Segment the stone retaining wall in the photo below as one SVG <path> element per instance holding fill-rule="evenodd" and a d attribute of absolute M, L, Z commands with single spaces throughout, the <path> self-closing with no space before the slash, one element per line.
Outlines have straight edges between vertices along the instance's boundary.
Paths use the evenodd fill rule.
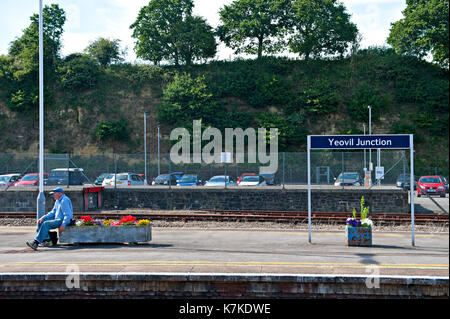
<path fill-rule="evenodd" d="M 254 210 L 295 211 L 307 211 L 307 189 L 291 189 L 287 190 L 275 189 L 214 189 L 198 188 L 184 189 L 176 188 L 170 190 L 166 189 L 142 190 L 144 189 L 132 190 L 126 189 L 108 190 L 103 191 L 103 208 L 108 209 L 142 208 L 170 210 L 179 209 Z M 396 213 L 408 213 L 410 209 L 407 192 L 402 190 L 358 190 L 314 189 L 311 196 L 312 202 L 312 211 L 319 212 L 351 212 L 354 207 L 359 211 L 361 197 L 364 196 L 365 201 L 371 212 Z"/>
<path fill-rule="evenodd" d="M 199 274 L 165 273 L 131 274 L 118 273 L 62 274 L 53 273 L 0 274 L 0 298 L 181 298 L 278 298 L 334 298 L 384 298 L 448 298 L 448 278 L 438 277 L 378 277 L 377 287 L 368 287 L 366 276 L 326 275 L 307 275 L 245 274 Z"/>
<path fill-rule="evenodd" d="M 254 188 L 244 189 L 240 188 L 228 189 L 199 187 L 185 188 L 175 187 L 171 189 L 151 187 L 147 188 L 129 188 L 105 189 L 102 193 L 102 209 L 122 209 L 143 208 L 163 210 L 195 209 L 216 210 L 263 210 L 286 211 L 307 211 L 307 189 Z M 370 212 L 395 213 L 408 213 L 410 209 L 408 198 L 408 192 L 400 189 L 385 189 L 379 190 L 322 188 L 312 190 L 312 212 L 351 212 L 354 207 L 359 211 L 361 197 L 364 196 L 366 205 L 370 207 Z M 10 190 L 0 192 L 0 211 L 7 212 L 31 212 L 36 211 L 36 201 L 38 192 L 29 190 Z M 83 189 L 72 188 L 65 193 L 71 198 L 75 212 L 85 212 Z M 46 212 L 53 208 L 54 201 L 46 189 Z M 92 202 L 96 203 L 96 197 Z"/>

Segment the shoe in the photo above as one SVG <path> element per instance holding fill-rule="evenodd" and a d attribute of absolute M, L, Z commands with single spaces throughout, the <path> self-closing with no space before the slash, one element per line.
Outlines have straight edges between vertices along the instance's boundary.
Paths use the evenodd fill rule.
<path fill-rule="evenodd" d="M 37 250 L 38 246 L 38 242 L 36 241 L 32 241 L 34 242 L 27 241 L 26 243 L 28 246 L 34 250 Z"/>
<path fill-rule="evenodd" d="M 49 240 L 44 240 L 43 243 L 39 244 L 39 246 L 46 247 L 52 247 L 53 245 L 53 243 Z"/>

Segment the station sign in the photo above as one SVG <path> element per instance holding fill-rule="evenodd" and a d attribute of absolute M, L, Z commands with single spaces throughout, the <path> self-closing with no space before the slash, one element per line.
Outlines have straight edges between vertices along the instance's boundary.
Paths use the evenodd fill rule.
<path fill-rule="evenodd" d="M 410 135 L 322 135 L 318 136 L 310 135 L 310 149 L 405 149 L 410 148 Z"/>

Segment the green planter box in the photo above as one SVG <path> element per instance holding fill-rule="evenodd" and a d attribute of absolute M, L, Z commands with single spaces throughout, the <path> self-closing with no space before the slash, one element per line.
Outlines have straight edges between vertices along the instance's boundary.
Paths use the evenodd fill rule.
<path fill-rule="evenodd" d="M 346 245 L 349 246 L 372 246 L 372 228 L 370 227 L 349 227 L 347 224 L 345 233 L 346 239 Z"/>
<path fill-rule="evenodd" d="M 146 226 L 80 226 L 82 227 L 74 226 L 70 226 L 66 228 L 64 232 L 60 233 L 59 243 L 132 243 L 147 242 L 151 241 L 151 225 Z"/>

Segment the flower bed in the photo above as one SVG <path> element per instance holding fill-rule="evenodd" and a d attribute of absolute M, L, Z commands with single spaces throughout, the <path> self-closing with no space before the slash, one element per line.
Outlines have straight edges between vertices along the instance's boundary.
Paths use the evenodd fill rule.
<path fill-rule="evenodd" d="M 59 243 L 122 243 L 126 242 L 130 243 L 147 242 L 151 240 L 151 230 L 150 221 L 146 219 L 138 220 L 134 217 L 130 215 L 124 217 L 119 221 L 109 219 L 102 222 L 95 220 L 89 216 L 81 216 L 80 219 L 75 222 L 75 226 L 69 226 L 60 234 Z"/>
<path fill-rule="evenodd" d="M 366 207 L 365 204 L 364 197 L 362 197 L 360 202 L 361 208 L 361 217 L 359 221 L 356 216 L 356 209 L 353 209 L 353 216 L 347 219 L 346 224 L 346 228 L 345 232 L 346 238 L 346 246 L 372 246 L 372 229 L 373 223 L 368 217 L 369 211 L 369 207 Z"/>

